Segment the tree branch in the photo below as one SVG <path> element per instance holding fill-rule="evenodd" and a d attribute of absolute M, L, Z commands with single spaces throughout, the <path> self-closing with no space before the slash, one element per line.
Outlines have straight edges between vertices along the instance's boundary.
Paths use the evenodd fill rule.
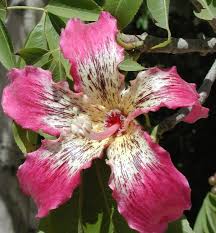
<path fill-rule="evenodd" d="M 190 112 L 192 108 L 190 107 L 186 108 L 183 108 L 181 109 L 176 113 L 172 115 L 164 120 L 157 126 L 158 128 L 158 135 L 161 135 L 167 131 L 171 129 L 177 124 L 183 120 Z M 216 59 L 205 77 L 201 86 L 198 91 L 198 92 L 200 96 L 199 100 L 202 105 L 205 102 L 209 95 L 213 84 L 216 79 Z"/>
<path fill-rule="evenodd" d="M 215 53 L 216 51 L 216 37 L 203 39 L 192 39 L 174 38 L 172 37 L 170 42 L 167 46 L 153 49 L 151 48 L 165 41 L 167 39 L 165 38 L 159 38 L 154 36 L 148 35 L 146 32 L 140 35 L 128 35 L 121 33 L 120 32 L 117 36 L 117 40 L 119 44 L 127 50 L 131 50 L 134 49 L 138 50 L 142 53 L 166 53 L 175 54 L 190 53 L 197 52 L 203 54 L 201 55 L 205 55 L 209 53 Z"/>

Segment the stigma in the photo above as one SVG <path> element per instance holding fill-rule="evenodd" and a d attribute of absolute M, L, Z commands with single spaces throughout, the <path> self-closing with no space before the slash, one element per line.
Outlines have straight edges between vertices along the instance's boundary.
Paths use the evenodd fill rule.
<path fill-rule="evenodd" d="M 124 126 L 124 122 L 126 118 L 122 113 L 121 111 L 117 109 L 114 109 L 112 110 L 106 114 L 104 126 L 107 128 L 108 128 L 114 125 L 118 124 L 119 126 L 119 130 L 122 130 Z"/>

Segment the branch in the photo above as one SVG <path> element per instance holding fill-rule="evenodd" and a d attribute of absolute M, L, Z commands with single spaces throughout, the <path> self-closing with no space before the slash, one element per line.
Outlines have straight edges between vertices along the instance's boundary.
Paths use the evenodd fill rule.
<path fill-rule="evenodd" d="M 172 115 L 164 120 L 157 126 L 158 128 L 158 135 L 161 135 L 167 131 L 171 129 L 177 124 L 183 120 L 190 112 L 192 109 L 192 107 L 187 107 L 189 108 L 183 108 L 181 109 L 176 113 Z M 198 92 L 200 96 L 199 100 L 202 105 L 205 102 L 209 95 L 213 84 L 216 79 L 216 59 L 205 77 L 201 86 L 198 91 Z"/>
<path fill-rule="evenodd" d="M 191 2 L 194 6 L 199 13 L 202 9 L 202 5 L 196 0 L 191 0 Z M 215 33 L 216 31 L 216 18 L 212 19 L 214 20 L 209 20 L 208 22 L 209 24 L 212 28 Z"/>
<path fill-rule="evenodd" d="M 166 53 L 175 54 L 190 53 L 197 52 L 203 54 L 201 55 L 205 55 L 208 53 L 215 53 L 216 51 L 216 37 L 211 38 L 199 39 L 192 39 L 174 38 L 172 37 L 170 42 L 167 46 L 153 49 L 151 48 L 165 41 L 167 39 L 165 38 L 159 38 L 154 36 L 148 35 L 146 32 L 144 33 L 140 35 L 128 35 L 121 33 L 120 32 L 117 36 L 117 40 L 119 44 L 127 50 L 131 50 L 134 49 L 138 50 L 142 53 Z"/>

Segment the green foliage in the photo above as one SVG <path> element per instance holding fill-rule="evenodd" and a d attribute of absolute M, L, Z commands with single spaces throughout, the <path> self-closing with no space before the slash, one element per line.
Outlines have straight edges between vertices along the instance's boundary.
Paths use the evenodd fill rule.
<path fill-rule="evenodd" d="M 216 5 L 214 1 L 201 0 L 197 0 L 202 6 L 203 8 L 199 13 L 195 12 L 194 13 L 197 17 L 205 20 L 212 20 L 212 19 L 216 18 Z"/>
<path fill-rule="evenodd" d="M 75 190 L 71 200 L 67 203 L 56 210 L 52 211 L 47 218 L 42 219 L 39 229 L 45 233 L 116 233 L 135 233 L 135 231 L 131 230 L 128 226 L 126 222 L 118 212 L 115 204 L 111 195 L 111 191 L 108 186 L 108 180 L 110 175 L 110 171 L 109 167 L 105 165 L 104 161 L 98 160 L 93 162 L 93 164 L 91 168 L 83 171 L 81 186 Z"/>
<path fill-rule="evenodd" d="M 17 54 L 24 59 L 25 63 L 21 62 L 20 66 L 24 66 L 25 64 L 32 65 L 46 69 L 48 69 L 52 72 L 54 81 L 64 80 L 71 75 L 69 71 L 70 67 L 68 61 L 64 59 L 60 51 L 59 44 L 59 34 L 63 26 L 65 26 L 64 22 L 57 16 L 50 14 L 44 14 L 39 22 L 32 31 L 29 36 L 25 44 L 25 48 L 21 49 Z"/>
<path fill-rule="evenodd" d="M 197 219 L 195 223 L 194 230 L 197 233 L 215 233 L 216 231 L 216 195 L 212 193 L 208 193 L 204 200 L 203 204 L 198 215 Z"/>
<path fill-rule="evenodd" d="M 40 22 L 36 25 L 29 35 L 27 39 L 25 44 L 25 48 L 33 48 L 48 49 L 46 35 L 44 30 L 46 21 L 46 15 L 45 12 L 41 18 Z"/>
<path fill-rule="evenodd" d="M 140 71 L 145 69 L 144 67 L 132 59 L 130 58 L 125 59 L 123 62 L 121 62 L 118 67 L 118 68 L 123 71 Z"/>
<path fill-rule="evenodd" d="M 40 60 L 41 57 L 48 52 L 47 50 L 40 48 L 24 48 L 20 50 L 16 53 L 16 54 L 23 58 L 25 61 L 27 65 L 34 64 L 39 60 Z"/>
<path fill-rule="evenodd" d="M 7 1 L 5 0 L 0 0 L 0 18 L 3 22 L 4 21 L 6 17 L 6 13 Z"/>
<path fill-rule="evenodd" d="M 62 16 L 60 17 L 67 18 L 71 18 L 76 17 L 82 19 L 80 20 L 89 21 L 96 21 L 101 10 L 102 10 L 100 6 L 95 2 L 92 0 L 81 0 L 77 1 L 65 0 L 51 0 L 47 6 L 46 7 L 47 11 L 55 15 Z"/>
<path fill-rule="evenodd" d="M 5 68 L 8 69 L 12 68 L 16 66 L 15 59 L 15 57 L 13 53 L 13 47 L 9 35 L 5 26 L 1 19 L 0 20 L 0 61 Z"/>
<path fill-rule="evenodd" d="M 169 14 L 169 8 L 170 0 L 147 0 L 147 5 L 150 12 L 153 18 L 156 22 L 155 24 L 159 27 L 164 29 L 167 30 L 168 35 L 168 39 L 162 43 L 153 47 L 154 48 L 164 47 L 165 46 L 170 43 L 171 33 L 169 27 L 169 20 L 168 22 Z"/>
<path fill-rule="evenodd" d="M 188 221 L 187 220 L 185 216 L 184 216 L 178 220 L 175 221 L 169 224 L 168 229 L 166 232 L 167 233 L 195 233 L 190 226 Z"/>
<path fill-rule="evenodd" d="M 14 122 L 13 121 L 12 128 L 13 136 L 16 143 L 19 148 L 22 152 L 24 154 L 28 153 L 29 152 L 34 151 L 38 142 L 38 135 L 32 131 L 23 129 L 23 128 L 18 125 Z"/>
<path fill-rule="evenodd" d="M 109 11 L 112 15 L 116 17 L 118 21 L 118 24 L 121 29 L 127 26 L 132 20 L 139 9 L 142 3 L 142 0 L 132 0 L 134 1 L 128 0 L 105 0 L 105 2 L 104 7 L 103 5 L 104 10 Z"/>

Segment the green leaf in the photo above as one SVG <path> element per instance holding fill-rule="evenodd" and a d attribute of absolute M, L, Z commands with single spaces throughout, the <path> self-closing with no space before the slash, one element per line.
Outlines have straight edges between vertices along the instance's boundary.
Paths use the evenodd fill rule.
<path fill-rule="evenodd" d="M 67 0 L 51 0 L 49 4 L 46 6 L 46 10 L 51 13 L 65 18 L 71 18 L 76 17 L 82 19 L 80 20 L 89 21 L 96 21 L 101 10 L 102 10 L 100 6 L 92 0 L 81 0 L 77 1 Z"/>
<path fill-rule="evenodd" d="M 40 48 L 24 48 L 20 50 L 16 53 L 16 54 L 22 57 L 28 65 L 34 64 L 39 60 L 40 60 L 41 57 L 48 52 L 47 50 Z"/>
<path fill-rule="evenodd" d="M 53 14 L 49 13 L 48 14 L 49 18 L 56 32 L 60 35 L 62 28 L 65 28 L 65 22 L 59 17 Z"/>
<path fill-rule="evenodd" d="M 0 61 L 5 68 L 8 69 L 15 67 L 15 57 L 13 53 L 13 49 L 12 45 L 11 40 L 8 33 L 6 28 L 1 19 L 0 20 Z"/>
<path fill-rule="evenodd" d="M 65 204 L 54 210 L 48 215 L 48 217 L 41 219 L 39 227 L 39 231 L 40 230 L 45 233 L 79 233 L 81 232 L 78 232 L 79 216 L 79 189 L 75 190 L 73 194 L 73 198 Z"/>
<path fill-rule="evenodd" d="M 168 229 L 166 232 L 167 233 L 195 233 L 190 226 L 190 225 L 185 216 L 182 217 L 182 218 L 173 222 L 169 224 Z M 198 233 L 197 231 L 196 233 Z"/>
<path fill-rule="evenodd" d="M 129 59 L 126 59 L 118 65 L 118 68 L 123 71 L 140 71 L 145 69 L 144 67 L 137 62 L 131 59 L 132 58 L 127 58 Z"/>
<path fill-rule="evenodd" d="M 205 0 L 197 0 L 202 6 L 203 8 L 199 13 L 194 11 L 194 14 L 199 18 L 206 20 L 214 20 L 212 19 L 216 18 L 216 7 L 214 3 L 214 1 L 210 1 L 208 2 Z"/>
<path fill-rule="evenodd" d="M 84 170 L 81 179 L 81 183 L 80 188 L 76 189 L 70 201 L 64 205 L 50 213 L 49 216 L 41 221 L 39 229 L 45 233 L 115 233 L 135 233 L 135 231 L 131 230 L 128 226 L 126 222 L 116 209 L 116 205 L 113 200 L 110 188 L 107 186 L 110 174 L 110 168 L 105 164 L 104 160 L 97 160 L 93 162 L 93 163 L 91 168 Z"/>
<path fill-rule="evenodd" d="M 5 0 L 0 0 L 0 19 L 3 21 L 5 21 L 6 17 L 6 15 L 7 1 Z"/>
<path fill-rule="evenodd" d="M 13 122 L 12 126 L 12 130 L 14 138 L 15 141 L 17 145 L 24 155 L 25 154 L 28 152 L 30 152 L 36 149 L 37 140 L 38 138 L 37 134 L 29 130 L 26 130 L 21 127 L 14 122 Z"/>
<path fill-rule="evenodd" d="M 216 231 L 216 195 L 212 193 L 208 193 L 205 198 L 202 206 L 200 210 L 197 218 L 195 223 L 194 230 L 197 233 L 215 233 Z"/>
<path fill-rule="evenodd" d="M 47 41 L 45 32 L 46 14 L 44 13 L 41 18 L 39 22 L 33 29 L 30 33 L 27 39 L 26 40 L 24 47 L 24 49 L 29 48 L 33 49 L 31 48 L 39 49 L 48 50 Z M 19 63 L 19 67 L 23 67 L 26 65 L 24 61 L 20 59 L 18 63 Z M 36 60 L 31 63 L 32 65 L 37 60 L 35 56 L 35 58 Z M 25 60 L 30 60 L 26 57 L 28 56 L 25 56 Z M 38 59 L 40 59 L 39 57 L 38 55 Z M 47 61 L 48 60 L 44 61 L 47 62 Z M 35 55 L 36 57 L 36 54 Z"/>
<path fill-rule="evenodd" d="M 154 46 L 152 49 L 157 48 L 164 47 L 168 44 L 170 43 L 171 33 L 169 28 L 169 24 L 168 20 L 169 16 L 169 8 L 170 0 L 147 0 L 147 5 L 152 17 L 156 22 L 155 24 L 159 27 L 164 29 L 167 30 L 168 35 L 168 39 L 164 42 L 159 44 L 159 45 Z"/>
<path fill-rule="evenodd" d="M 56 81 L 58 81 L 66 79 L 66 76 L 70 76 L 70 67 L 68 61 L 64 59 L 62 54 L 59 48 L 59 35 L 53 26 L 52 22 L 49 16 L 49 14 L 46 19 L 45 30 L 45 32 L 48 44 L 50 51 L 53 51 L 50 55 L 49 63 L 46 64 L 48 65 L 47 68 L 51 71 L 53 75 L 53 79 Z M 55 21 L 56 27 L 59 26 L 59 21 Z"/>
<path fill-rule="evenodd" d="M 103 5 L 104 10 L 109 11 L 111 14 L 117 18 L 119 26 L 121 29 L 127 26 L 132 20 L 139 9 L 143 1 L 144 0 L 132 0 L 134 1 L 128 0 L 105 0 L 105 2 L 104 7 Z"/>
<path fill-rule="evenodd" d="M 48 49 L 47 44 L 46 36 L 44 31 L 46 19 L 46 14 L 44 13 L 41 18 L 41 19 L 37 25 L 34 28 L 29 35 L 25 43 L 25 48 L 35 48 Z"/>

